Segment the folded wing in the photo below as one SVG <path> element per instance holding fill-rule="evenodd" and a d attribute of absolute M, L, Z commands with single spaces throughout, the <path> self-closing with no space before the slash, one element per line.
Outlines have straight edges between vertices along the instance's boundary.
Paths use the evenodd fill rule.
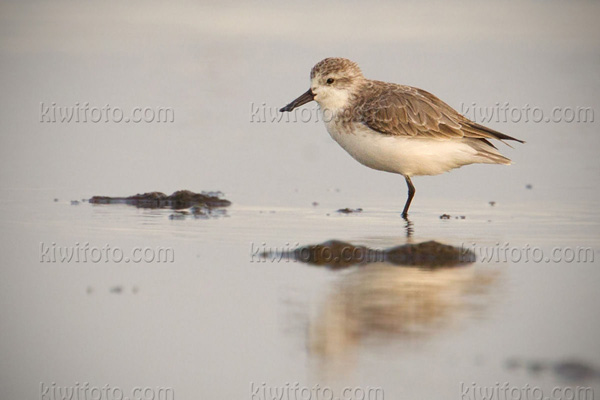
<path fill-rule="evenodd" d="M 486 139 L 522 141 L 469 120 L 434 95 L 426 91 L 412 87 L 375 81 L 371 81 L 366 89 L 369 95 L 364 97 L 364 101 L 357 107 L 356 112 L 358 119 L 370 128 L 381 133 L 389 135 L 396 135 L 444 140 L 466 138 L 480 139 L 493 147 Z"/>

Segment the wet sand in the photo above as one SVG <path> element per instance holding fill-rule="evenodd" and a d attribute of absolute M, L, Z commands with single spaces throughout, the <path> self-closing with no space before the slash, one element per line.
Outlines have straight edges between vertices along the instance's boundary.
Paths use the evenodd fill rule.
<path fill-rule="evenodd" d="M 13 245 L 6 248 L 5 259 L 20 267 L 7 274 L 2 293 L 9 298 L 20 299 L 22 306 L 4 310 L 11 322 L 6 341 L 28 345 L 3 350 L 14 363 L 28 366 L 45 379 L 66 382 L 82 375 L 77 363 L 95 360 L 85 373 L 94 375 L 94 381 L 132 382 L 150 380 L 169 382 L 182 396 L 198 392 L 215 396 L 246 397 L 249 382 L 266 382 L 274 386 L 296 381 L 307 386 L 382 386 L 387 396 L 434 396 L 458 392 L 461 381 L 493 386 L 496 381 L 519 385 L 527 383 L 550 390 L 557 384 L 598 386 L 595 375 L 562 379 L 549 365 L 574 360 L 592 369 L 598 367 L 596 335 L 600 330 L 596 316 L 599 297 L 596 287 L 598 260 L 582 262 L 481 261 L 482 248 L 508 242 L 511 248 L 537 247 L 548 255 L 556 245 L 597 247 L 598 216 L 574 214 L 563 218 L 504 209 L 504 205 L 472 204 L 466 220 L 439 220 L 437 209 L 414 212 L 411 238 L 406 238 L 406 223 L 396 211 L 367 207 L 363 213 L 347 216 L 319 207 L 254 207 L 232 203 L 228 218 L 170 220 L 170 210 L 137 208 L 124 205 L 71 204 L 65 200 L 40 202 L 28 196 L 18 201 L 4 202 L 2 217 Z M 379 262 L 339 269 L 317 268 L 288 258 L 266 259 L 259 254 L 266 250 L 289 250 L 332 237 L 378 250 L 433 239 L 475 251 L 479 261 L 464 266 L 432 269 L 401 266 Z M 91 248 L 110 244 L 127 252 L 138 246 L 173 248 L 174 262 L 126 263 L 94 262 L 40 262 L 40 242 L 62 246 L 89 241 Z M 9 373 L 19 387 L 29 387 L 25 374 Z M 546 366 L 538 373 L 525 366 L 536 361 Z M 64 364 L 58 369 L 49 367 L 59 360 Z M 3 191 L 13 197 L 28 193 Z M 49 361 L 39 361 L 38 354 L 45 354 Z M 228 385 L 218 383 L 227 375 Z"/>

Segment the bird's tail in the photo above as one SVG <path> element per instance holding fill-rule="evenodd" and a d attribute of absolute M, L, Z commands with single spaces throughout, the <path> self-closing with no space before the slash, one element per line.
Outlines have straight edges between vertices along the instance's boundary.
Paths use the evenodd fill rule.
<path fill-rule="evenodd" d="M 511 160 L 503 155 L 488 141 L 484 139 L 474 139 L 469 141 L 469 145 L 477 152 L 476 154 L 482 159 L 482 163 L 500 164 L 509 165 L 511 164 Z"/>

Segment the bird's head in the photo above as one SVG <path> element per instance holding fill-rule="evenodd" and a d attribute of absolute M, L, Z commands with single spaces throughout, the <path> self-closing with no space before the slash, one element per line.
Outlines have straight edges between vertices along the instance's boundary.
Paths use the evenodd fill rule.
<path fill-rule="evenodd" d="M 351 95 L 358 90 L 365 79 L 358 65 L 352 61 L 344 58 L 326 58 L 318 63 L 312 68 L 310 76 L 311 80 L 311 86 L 309 90 L 286 106 L 279 111 L 291 111 L 296 108 L 313 100 L 317 101 L 320 107 L 334 112 L 345 107 Z"/>

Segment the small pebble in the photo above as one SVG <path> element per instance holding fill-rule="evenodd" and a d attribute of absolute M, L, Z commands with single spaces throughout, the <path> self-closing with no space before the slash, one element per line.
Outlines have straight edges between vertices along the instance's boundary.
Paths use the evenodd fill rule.
<path fill-rule="evenodd" d="M 110 293 L 121 294 L 123 290 L 122 286 L 115 286 L 110 289 Z"/>
<path fill-rule="evenodd" d="M 530 373 L 534 374 L 538 374 L 545 369 L 545 367 L 541 362 L 537 361 L 533 361 L 529 363 L 528 362 L 527 368 Z"/>
<path fill-rule="evenodd" d="M 347 208 L 343 208 L 345 209 L 340 209 L 336 211 L 339 213 L 349 214 L 352 213 L 359 213 L 363 211 L 363 209 L 361 208 L 353 209 Z"/>
<path fill-rule="evenodd" d="M 505 367 L 508 369 L 516 369 L 520 367 L 521 367 L 521 362 L 517 359 L 513 358 L 508 360 L 505 362 Z"/>

